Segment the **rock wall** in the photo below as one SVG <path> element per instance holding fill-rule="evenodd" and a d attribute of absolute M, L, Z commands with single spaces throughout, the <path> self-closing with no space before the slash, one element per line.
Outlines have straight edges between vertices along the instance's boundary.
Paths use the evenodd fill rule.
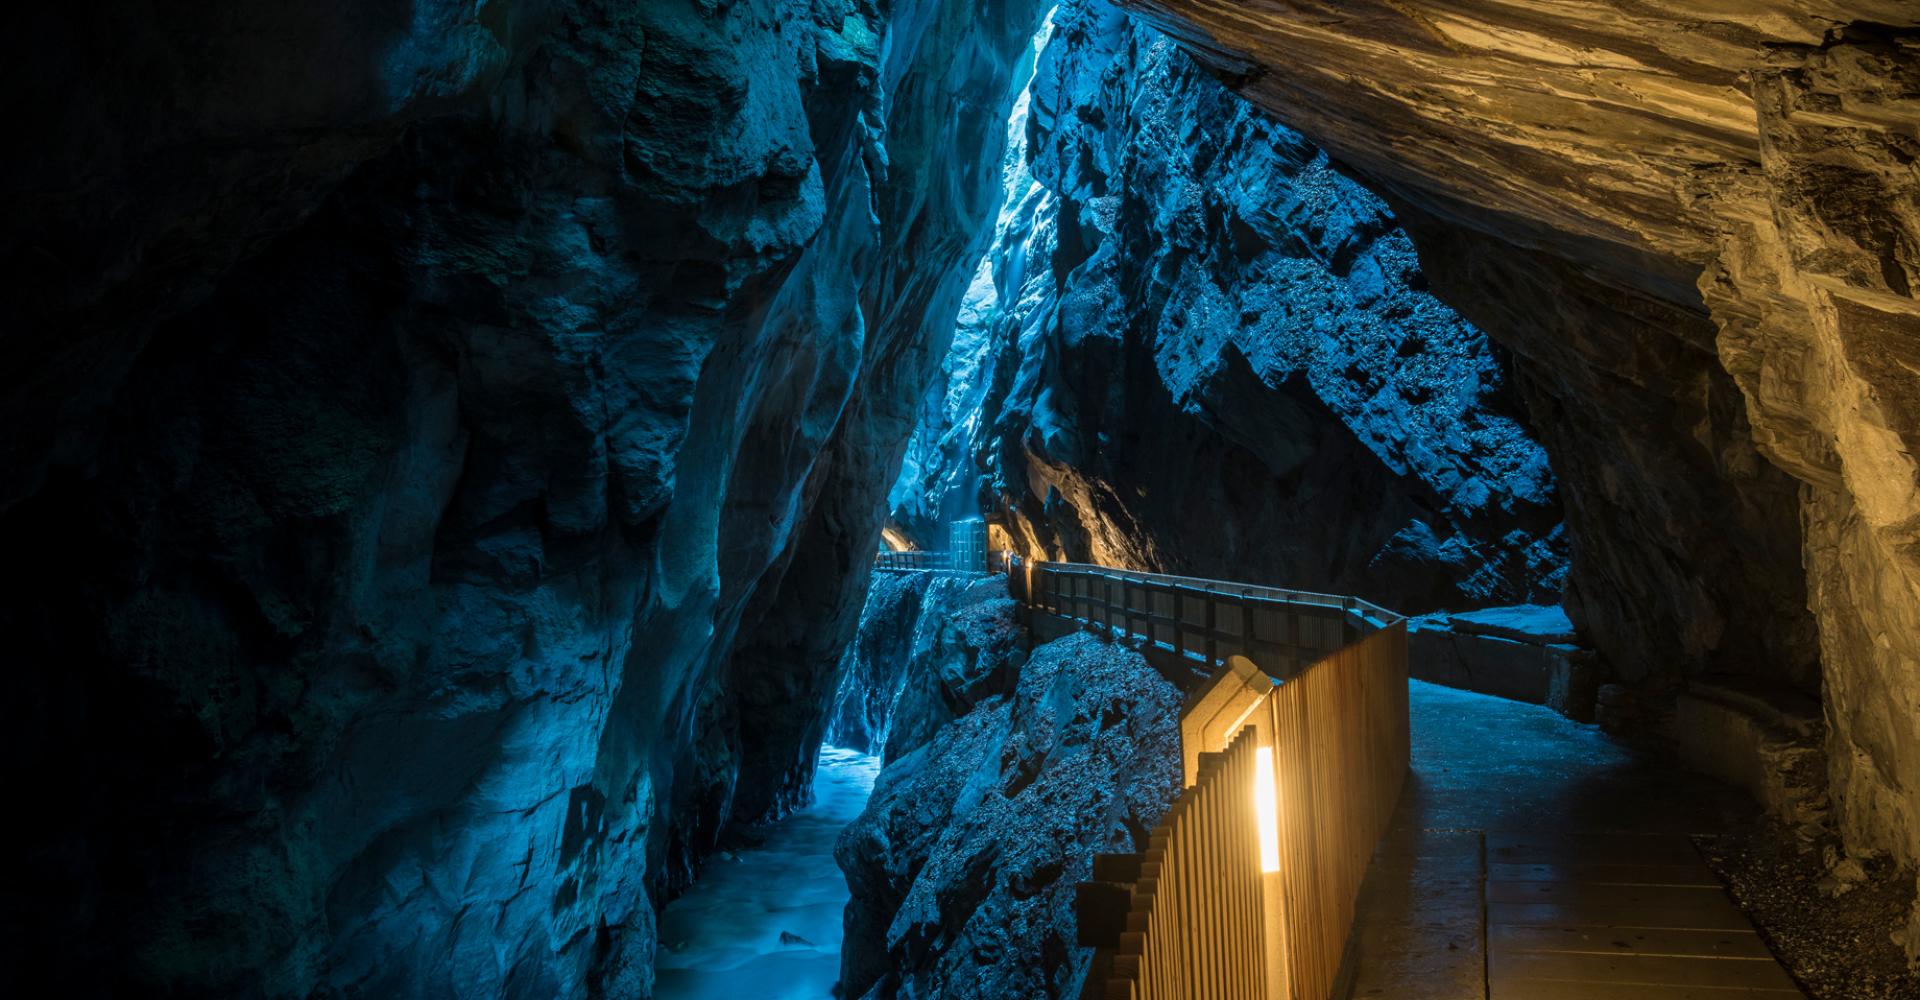
<path fill-rule="evenodd" d="M 367 3 L 218 4 L 171 12 L 132 2 L 26 11 L 6 64 L 42 149 L 3 168 L 19 218 L 0 251 L 21 286 L 6 302 L 0 536 L 15 562 L 0 608 L 19 682 L 4 727 L 18 795 L 43 819 L 27 831 L 15 925 L 0 965 L 17 986 L 59 980 L 74 994 L 635 997 L 651 992 L 652 899 L 683 883 L 725 825 L 777 814 L 803 793 L 840 650 L 855 623 L 887 485 L 999 194 L 991 172 L 1038 10 L 1031 2 L 484 2 Z"/>
<path fill-rule="evenodd" d="M 956 712 L 914 737 L 896 736 L 867 809 L 844 833 L 835 851 L 851 890 L 841 971 L 845 996 L 866 998 L 1077 998 L 1091 952 L 1075 945 L 1074 885 L 1090 877 L 1094 853 L 1138 851 L 1177 793 L 1180 781 L 1179 693 L 1136 652 L 1082 633 L 1037 646 L 1024 661 L 959 654 L 917 659 L 914 682 L 938 688 Z M 992 621 L 1015 628 L 1013 603 L 1003 597 L 963 616 L 962 631 L 992 630 Z M 987 661 L 1006 669 L 981 671 Z"/>
<path fill-rule="evenodd" d="M 1559 472 L 1574 547 L 1567 608 L 1616 669 L 1632 677 L 1711 669 L 1780 678 L 1825 695 L 1834 796 L 1850 848 L 1920 861 L 1920 647 L 1920 478 L 1914 345 L 1920 342 L 1920 165 L 1912 123 L 1920 117 L 1920 16 L 1902 0 L 1760 0 L 1727 10 L 1632 4 L 1397 3 L 1386 0 L 1276 0 L 1249 8 L 1200 0 L 1129 0 L 1124 4 L 1175 35 L 1251 100 L 1308 136 L 1391 201 L 1417 243 L 1438 294 L 1512 350 L 1530 413 Z"/>
<path fill-rule="evenodd" d="M 1313 145 L 1233 95 L 1160 34 L 1096 0 L 1063 3 L 1009 148 L 1007 195 L 993 245 L 968 296 L 943 381 L 930 396 L 894 498 L 894 518 L 907 525 L 949 517 L 984 497 L 1031 553 L 1114 565 L 1355 593 L 1411 610 L 1558 599 L 1565 562 L 1558 497 L 1545 452 L 1516 417 L 1502 355 L 1480 332 L 1432 296 L 1412 245 L 1380 199 L 1346 177 Z"/>

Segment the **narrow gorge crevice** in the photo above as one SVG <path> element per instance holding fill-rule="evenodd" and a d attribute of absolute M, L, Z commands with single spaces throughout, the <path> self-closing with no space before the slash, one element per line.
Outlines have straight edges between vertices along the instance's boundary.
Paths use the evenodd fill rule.
<path fill-rule="evenodd" d="M 1842 951 L 1898 993 L 1920 955 L 1920 18 L 1906 0 L 1759 0 L 1725 9 L 1418 0 L 982 0 L 427 0 L 109 3 L 23 9 L 3 69 L 31 141 L 1 169 L 13 208 L 0 251 L 14 284 L 0 311 L 0 546 L 14 558 L 0 600 L 18 682 L 5 729 L 24 841 L 0 991 L 81 996 L 646 998 L 656 994 L 660 908 L 809 801 L 823 739 L 879 756 L 886 768 L 836 851 L 851 893 L 840 985 L 848 998 L 1074 996 L 1088 967 L 1070 900 L 1096 852 L 1134 852 L 1179 790 L 1181 675 L 1100 629 L 1046 642 L 997 578 L 872 572 L 879 540 L 939 550 L 953 521 L 979 515 L 1015 555 L 1352 595 L 1417 615 L 1461 675 L 1495 662 L 1636 746 L 1746 785 L 1786 826 L 1716 843 L 1735 894 L 1776 924 L 1813 912 L 1877 924 Z"/>
<path fill-rule="evenodd" d="M 1233 96 L 1162 35 L 1102 3 L 1063 4 L 1010 153 L 1007 208 L 963 311 L 959 338 L 894 490 L 896 522 L 922 530 L 937 515 L 984 508 L 1005 519 L 1022 550 L 1081 561 L 1365 595 L 1409 611 L 1558 600 L 1567 561 L 1555 479 L 1544 450 L 1519 418 L 1503 352 L 1427 291 L 1427 275 L 1384 203 L 1347 178 L 1314 146 Z"/>

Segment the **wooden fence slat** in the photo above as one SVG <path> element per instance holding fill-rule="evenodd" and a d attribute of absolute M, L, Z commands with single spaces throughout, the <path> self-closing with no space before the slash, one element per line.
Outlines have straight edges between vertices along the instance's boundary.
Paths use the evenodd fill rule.
<path fill-rule="evenodd" d="M 1110 883 L 1132 876 L 1129 909 L 1115 947 L 1099 949 L 1083 1000 L 1330 1000 L 1353 923 L 1360 881 L 1402 789 L 1410 749 L 1405 626 L 1400 616 L 1352 598 L 1063 564 L 1033 563 L 1012 555 L 1001 561 L 1016 596 L 1038 610 L 1118 631 L 1184 656 L 1194 651 L 1211 666 L 1236 650 L 1281 682 L 1265 693 L 1239 732 L 1207 737 L 1220 745 L 1202 745 L 1195 779 L 1156 828 L 1136 865 L 1129 857 L 1096 862 L 1095 881 Z M 1254 807 L 1255 755 L 1264 745 L 1274 756 L 1280 868 L 1273 876 L 1261 873 L 1261 826 Z M 1222 666 L 1213 683 L 1221 683 L 1232 669 Z M 1269 995 L 1270 972 L 1282 994 Z"/>

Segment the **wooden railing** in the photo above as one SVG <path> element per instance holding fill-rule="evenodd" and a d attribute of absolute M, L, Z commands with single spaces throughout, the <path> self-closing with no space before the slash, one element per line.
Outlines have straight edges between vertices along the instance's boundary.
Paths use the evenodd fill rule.
<path fill-rule="evenodd" d="M 1208 682 L 1191 693 L 1181 723 L 1187 785 L 1141 854 L 1097 856 L 1093 880 L 1079 889 L 1080 942 L 1096 949 L 1083 997 L 1095 1000 L 1197 1000 L 1217 997 L 1256 1000 L 1330 1000 L 1337 988 L 1361 881 L 1400 794 L 1409 759 L 1406 633 L 1402 617 L 1357 598 L 1015 559 L 1008 561 L 1009 587 L 1037 613 L 1135 636 L 1186 661 L 1219 664 Z"/>
<path fill-rule="evenodd" d="M 1282 996 L 1303 1000 L 1324 1000 L 1334 994 L 1368 863 L 1394 812 L 1409 764 L 1407 641 L 1404 622 L 1396 622 L 1316 663 L 1297 678 L 1273 689 L 1264 708 L 1273 751 L 1278 791 L 1278 869 L 1274 874 L 1281 901 L 1277 946 L 1284 959 Z"/>
<path fill-rule="evenodd" d="M 1142 996 L 1176 996 L 1210 1000 L 1264 1000 L 1267 979 L 1263 892 L 1255 816 L 1239 799 L 1255 778 L 1257 741 L 1250 728 L 1224 752 L 1205 754 L 1200 765 L 1201 781 L 1181 796 L 1152 833 L 1148 849 L 1140 855 L 1099 855 L 1093 881 L 1077 887 L 1082 937 L 1111 938 L 1119 945 L 1096 957 L 1095 997 L 1125 1000 Z"/>

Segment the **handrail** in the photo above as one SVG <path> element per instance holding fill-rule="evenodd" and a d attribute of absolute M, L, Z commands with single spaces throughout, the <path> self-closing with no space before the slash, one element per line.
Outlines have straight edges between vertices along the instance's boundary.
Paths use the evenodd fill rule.
<path fill-rule="evenodd" d="M 1404 616 L 1361 598 L 1263 585 L 1157 573 L 1144 571 L 1067 562 L 1033 561 L 1034 565 L 1044 565 L 1049 571 L 1173 585 L 1224 596 L 1259 598 L 1294 603 L 1306 603 L 1360 610 L 1384 625 L 1404 620 Z M 1016 566 L 1030 562 L 1015 553 L 1006 553 L 1007 561 Z"/>
<path fill-rule="evenodd" d="M 1059 620 L 1105 628 L 1143 641 L 1142 653 L 1185 687 L 1191 686 L 1195 665 L 1212 671 L 1234 655 L 1244 656 L 1275 680 L 1294 676 L 1318 659 L 1358 640 L 1361 634 L 1403 621 L 1402 616 L 1359 598 L 1081 564 L 1032 561 L 1010 554 L 1004 560 L 1013 596 Z"/>
<path fill-rule="evenodd" d="M 953 568 L 952 553 L 945 551 L 931 550 L 903 550 L 899 551 L 883 551 L 876 553 L 873 568 L 884 571 L 947 571 Z"/>
<path fill-rule="evenodd" d="M 957 554 L 950 550 L 917 550 L 881 550 L 874 555 L 873 569 L 881 571 L 932 572 L 947 572 L 985 574 L 1005 572 L 1008 558 L 1013 555 L 1001 549 L 986 552 L 975 561 L 975 555 L 968 553 Z M 965 566 L 971 560 L 972 566 Z"/>

